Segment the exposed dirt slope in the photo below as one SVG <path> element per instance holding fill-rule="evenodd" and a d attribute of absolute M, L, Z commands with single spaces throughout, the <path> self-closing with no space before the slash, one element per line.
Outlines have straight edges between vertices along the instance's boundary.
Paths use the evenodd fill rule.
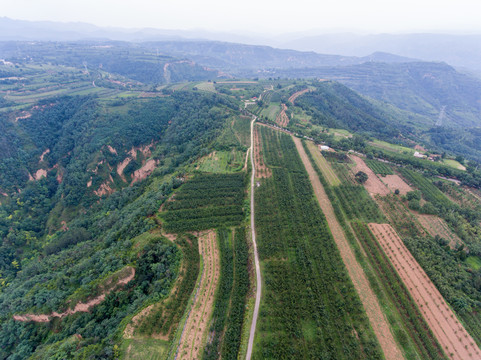
<path fill-rule="evenodd" d="M 135 276 L 135 269 L 131 267 L 127 267 L 126 273 L 124 277 L 120 278 L 114 286 L 110 286 L 110 289 L 105 291 L 100 295 L 84 303 L 81 302 L 77 303 L 73 309 L 69 309 L 62 313 L 54 312 L 47 315 L 43 314 L 34 314 L 14 315 L 13 319 L 17 321 L 28 322 L 28 321 L 39 322 L 48 322 L 54 318 L 62 318 L 74 314 L 78 312 L 87 312 L 93 307 L 99 304 L 104 300 L 106 295 L 113 291 L 120 286 L 124 285 L 130 282 Z"/>
<path fill-rule="evenodd" d="M 294 105 L 296 99 L 300 96 L 310 91 L 309 89 L 305 89 L 301 91 L 299 91 L 297 92 L 292 95 L 291 96 L 288 100 L 290 102 Z"/>

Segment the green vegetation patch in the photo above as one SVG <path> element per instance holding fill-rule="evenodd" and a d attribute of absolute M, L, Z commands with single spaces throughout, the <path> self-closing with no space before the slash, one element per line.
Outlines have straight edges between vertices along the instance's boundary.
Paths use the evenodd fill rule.
<path fill-rule="evenodd" d="M 164 211 L 161 216 L 164 221 L 164 227 L 166 231 L 173 232 L 177 232 L 212 229 L 222 225 L 229 226 L 234 226 L 239 224 L 243 220 L 244 216 L 242 205 L 244 196 L 245 178 L 245 173 L 223 174 L 203 174 L 201 173 L 196 175 L 190 180 L 185 183 L 175 194 L 173 199 L 165 204 Z"/>
<path fill-rule="evenodd" d="M 384 163 L 377 160 L 371 159 L 365 159 L 364 161 L 369 168 L 376 174 L 378 174 L 382 176 L 390 175 L 394 174 L 392 168 L 388 165 Z"/>
<path fill-rule="evenodd" d="M 468 256 L 465 261 L 473 270 L 478 271 L 481 267 L 481 259 L 477 256 Z"/>
<path fill-rule="evenodd" d="M 161 360 L 165 359 L 169 346 L 169 342 L 157 339 L 144 338 L 146 339 L 127 339 L 123 341 L 121 349 L 122 358 L 125 360 Z"/>
<path fill-rule="evenodd" d="M 235 148 L 229 151 L 215 151 L 209 155 L 199 160 L 196 170 L 213 173 L 218 173 L 235 172 L 240 171 L 244 167 L 245 161 L 245 152 L 237 150 Z"/>
<path fill-rule="evenodd" d="M 263 270 L 263 298 L 259 315 L 253 359 L 299 359 L 303 358 L 360 359 L 383 359 L 382 352 L 330 232 L 325 218 L 314 196 L 313 190 L 294 143 L 289 136 L 261 126 L 261 133 L 267 161 L 272 167 L 272 177 L 263 180 L 255 195 L 258 248 Z"/>
<path fill-rule="evenodd" d="M 224 359 L 237 359 L 241 342 L 241 335 L 246 307 L 247 294 L 249 290 L 248 256 L 248 248 L 246 238 L 246 230 L 243 226 L 235 229 L 235 234 L 233 237 L 227 229 L 220 229 L 218 232 L 219 246 L 221 253 L 221 272 L 218 289 L 215 300 L 212 324 L 210 330 L 212 337 L 206 346 L 203 359 L 217 359 L 220 357 Z"/>

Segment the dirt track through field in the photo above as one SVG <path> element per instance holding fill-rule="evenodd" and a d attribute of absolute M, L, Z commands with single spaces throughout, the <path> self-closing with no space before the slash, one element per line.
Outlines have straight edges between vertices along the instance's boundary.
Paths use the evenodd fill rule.
<path fill-rule="evenodd" d="M 381 245 L 384 251 L 388 256 L 419 307 L 429 325 L 443 349 L 450 359 L 458 360 L 475 359 L 481 359 L 481 353 L 475 342 L 460 323 L 439 292 L 424 271 L 419 265 L 392 227 L 388 224 L 376 224 L 370 223 L 369 227 Z"/>
<path fill-rule="evenodd" d="M 211 230 L 204 233 L 199 237 L 199 249 L 203 262 L 203 267 L 200 285 L 192 305 L 192 309 L 186 321 L 185 327 L 179 345 L 177 359 L 199 359 L 207 338 L 208 326 L 212 314 L 214 301 L 214 295 L 218 284 L 220 267 L 220 258 L 217 244 L 215 231 Z"/>
<path fill-rule="evenodd" d="M 371 325 L 384 353 L 386 359 L 403 359 L 402 353 L 398 347 L 391 332 L 388 322 L 382 311 L 376 296 L 370 287 L 369 283 L 363 270 L 357 261 L 340 225 L 335 216 L 334 210 L 326 193 L 303 147 L 300 139 L 293 136 L 297 149 L 307 171 L 317 199 L 321 208 L 327 219 L 328 224 L 342 258 L 368 316 Z"/>

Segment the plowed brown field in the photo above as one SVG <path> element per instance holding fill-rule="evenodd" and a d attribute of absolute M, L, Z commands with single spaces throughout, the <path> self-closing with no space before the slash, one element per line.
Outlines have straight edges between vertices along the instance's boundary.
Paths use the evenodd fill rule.
<path fill-rule="evenodd" d="M 191 311 L 187 319 L 178 349 L 178 359 L 199 359 L 203 348 L 207 339 L 208 326 L 213 311 L 214 295 L 219 280 L 220 262 L 219 251 L 217 245 L 215 231 L 209 231 L 202 234 L 199 238 L 199 249 L 203 262 L 203 266 L 201 282 L 195 296 Z"/>
<path fill-rule="evenodd" d="M 253 155 L 254 155 L 256 173 L 256 177 L 261 178 L 269 178 L 272 174 L 270 169 L 265 165 L 262 153 L 260 133 L 258 129 L 258 126 L 254 126 L 254 151 Z"/>
<path fill-rule="evenodd" d="M 413 190 L 400 176 L 396 175 L 387 175 L 383 177 L 381 177 L 381 181 L 388 186 L 389 189 L 393 192 L 397 189 L 398 189 L 401 195 L 405 195 L 408 192 Z"/>
<path fill-rule="evenodd" d="M 419 307 L 437 339 L 450 359 L 462 360 L 471 359 L 481 359 L 481 353 L 477 345 L 458 320 L 437 289 L 406 247 L 400 238 L 389 224 L 374 224 L 370 223 L 369 227 L 381 245 L 384 251 L 388 256 Z"/>

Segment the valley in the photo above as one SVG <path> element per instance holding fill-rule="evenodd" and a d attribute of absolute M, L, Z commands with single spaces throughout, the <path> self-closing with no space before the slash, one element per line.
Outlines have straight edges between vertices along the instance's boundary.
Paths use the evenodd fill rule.
<path fill-rule="evenodd" d="M 476 81 L 452 73 L 451 67 L 413 62 L 373 65 L 351 58 L 346 66 L 316 68 L 312 77 L 282 78 L 273 74 L 308 72 L 309 68 L 284 68 L 251 76 L 252 60 L 230 60 L 229 65 L 207 67 L 185 57 L 194 45 L 163 44 L 163 49 L 178 49 L 168 54 L 153 50 L 154 43 L 19 43 L 16 49 L 0 44 L 10 64 L 0 63 L 0 340 L 0 359 L 316 359 L 480 359 L 481 338 L 481 203 L 479 197 L 481 178 L 475 131 L 448 144 L 440 140 L 451 130 L 456 134 L 477 123 L 475 104 L 445 115 L 452 127 L 433 126 L 434 108 L 447 94 L 434 91 L 416 103 L 411 94 L 424 92 L 430 86 L 413 82 L 401 98 L 388 83 L 409 68 L 412 79 L 431 68 L 439 78 L 478 89 Z M 210 53 L 209 62 L 222 57 L 208 44 L 196 44 Z M 310 63 L 339 62 L 340 58 L 311 56 Z M 383 100 L 376 99 L 376 86 L 385 87 Z M 457 97 L 450 106 L 460 106 Z"/>

